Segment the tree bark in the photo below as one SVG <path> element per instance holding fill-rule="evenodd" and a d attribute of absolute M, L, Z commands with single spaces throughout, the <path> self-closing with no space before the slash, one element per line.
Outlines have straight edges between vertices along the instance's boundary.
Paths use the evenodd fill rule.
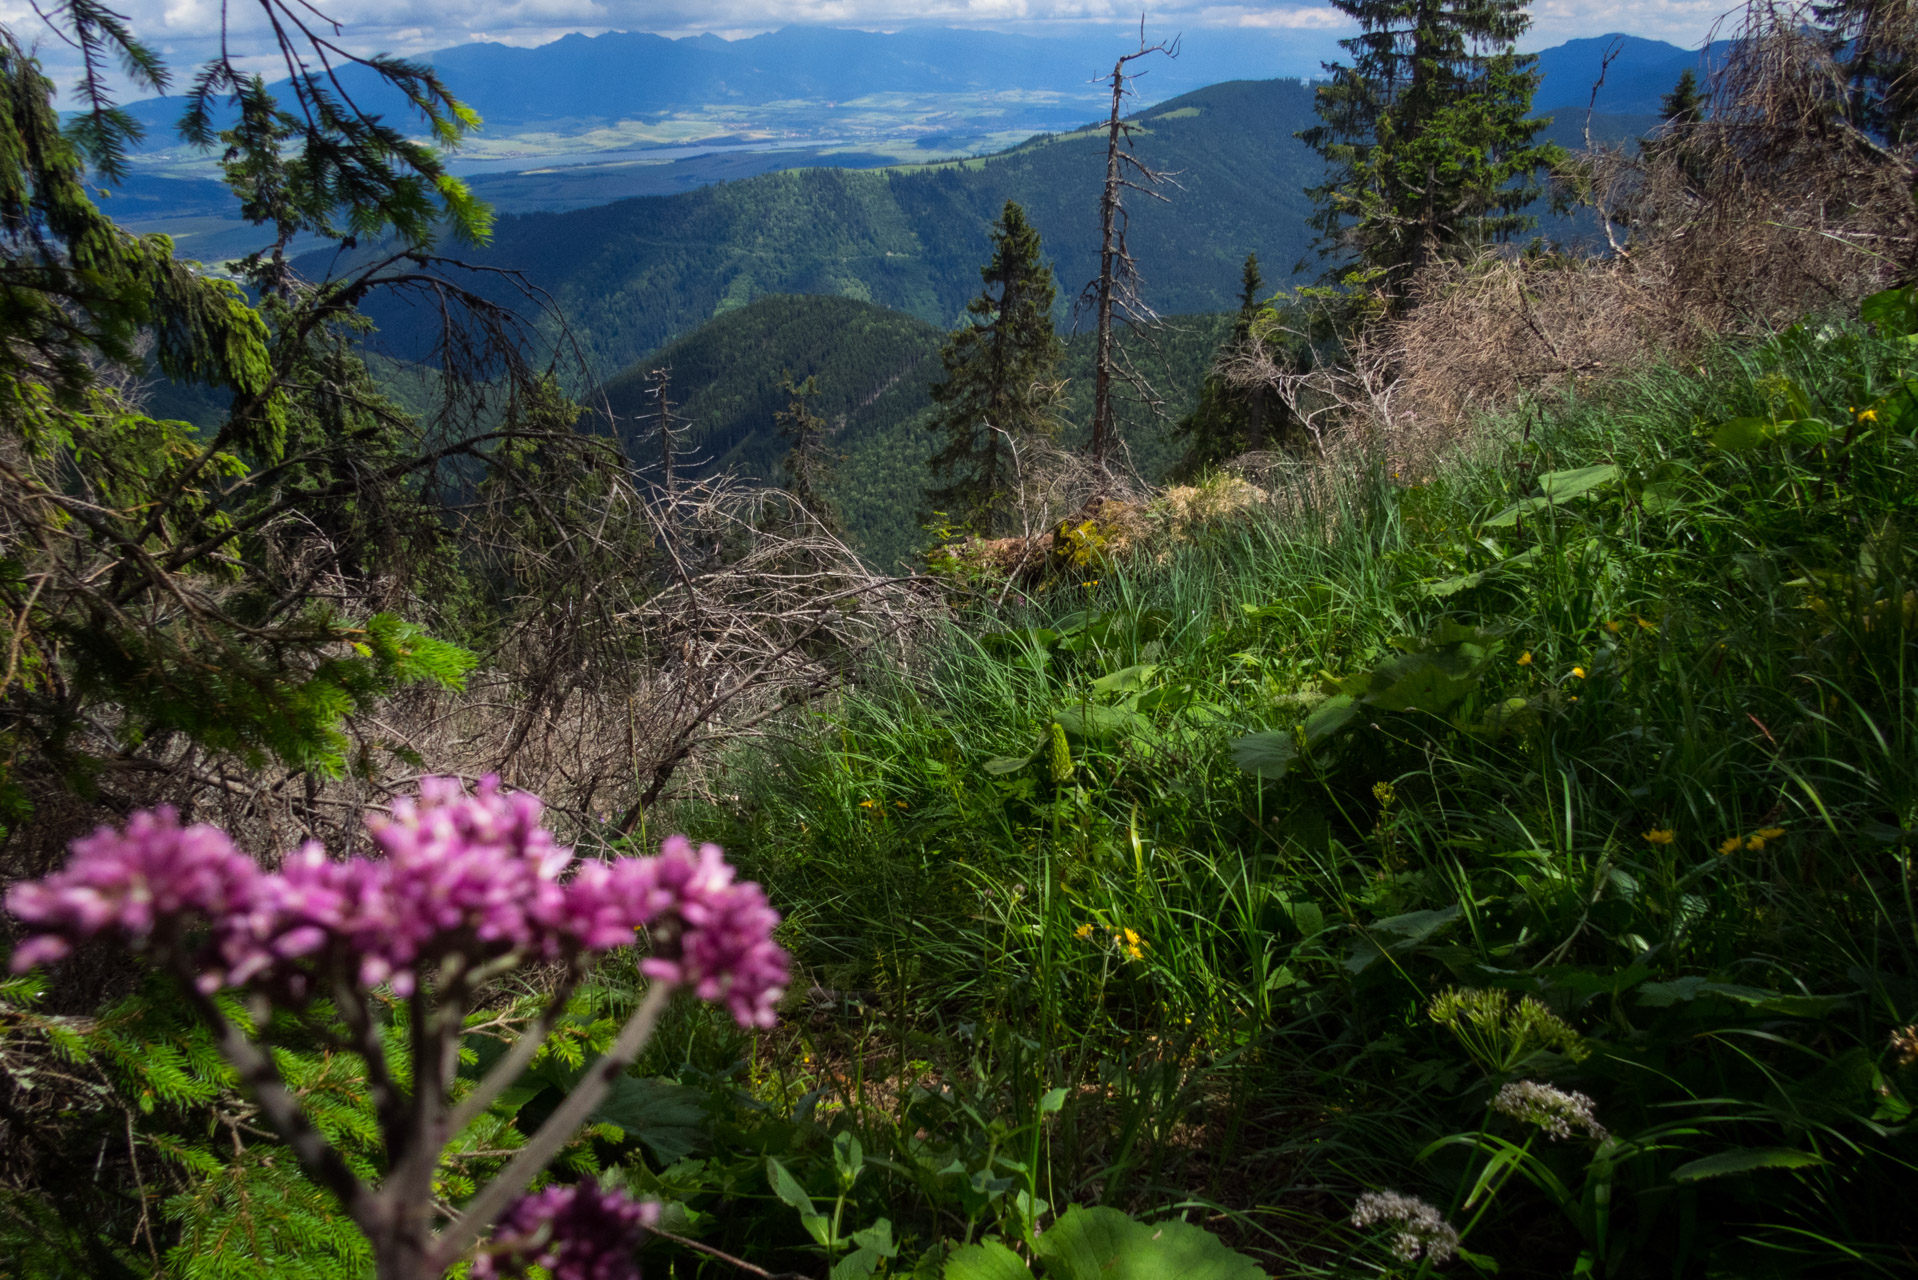
<path fill-rule="evenodd" d="M 1095 395 L 1090 452 L 1094 465 L 1103 472 L 1111 445 L 1114 286 L 1117 261 L 1117 225 L 1122 189 L 1120 153 L 1121 113 L 1125 81 L 1124 58 L 1119 59 L 1112 74 L 1106 172 L 1101 201 L 1102 240 L 1100 270 L 1096 292 Z"/>

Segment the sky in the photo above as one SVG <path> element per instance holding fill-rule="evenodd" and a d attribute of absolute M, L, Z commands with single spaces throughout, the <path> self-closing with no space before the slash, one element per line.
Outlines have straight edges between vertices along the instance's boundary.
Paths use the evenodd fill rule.
<path fill-rule="evenodd" d="M 341 25 L 340 44 L 354 53 L 415 54 L 479 39 L 536 46 L 571 32 L 642 31 L 682 36 L 710 31 L 731 38 L 798 22 L 884 30 L 919 24 L 970 26 L 1054 36 L 1138 22 L 1139 0 L 313 0 L 318 10 Z M 1535 0 L 1528 49 L 1547 47 L 1571 38 L 1621 31 L 1697 48 L 1731 0 Z M 117 0 L 133 29 L 182 70 L 214 50 L 225 10 L 232 47 L 249 53 L 266 49 L 266 28 L 259 0 Z M 1345 16 L 1322 2 L 1219 3 L 1214 0 L 1171 0 L 1148 11 L 1152 31 L 1251 28 L 1322 42 L 1346 31 Z M 73 65 L 71 53 L 46 33 L 29 0 L 0 0 L 0 19 L 27 43 L 38 40 L 43 60 L 56 75 Z M 283 0 L 291 10 L 310 16 L 301 0 Z"/>

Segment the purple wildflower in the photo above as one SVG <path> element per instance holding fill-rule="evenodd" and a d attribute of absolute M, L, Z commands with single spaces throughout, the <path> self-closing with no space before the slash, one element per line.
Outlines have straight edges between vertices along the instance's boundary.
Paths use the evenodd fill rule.
<path fill-rule="evenodd" d="M 16 972 L 66 955 L 73 940 L 111 930 L 133 939 L 208 925 L 210 949 L 197 959 L 203 990 L 251 983 L 301 999 L 315 965 L 339 965 L 365 988 L 387 983 L 402 997 L 415 991 L 419 975 L 456 956 L 469 966 L 499 957 L 548 959 L 633 944 L 637 931 L 653 926 L 658 952 L 642 966 L 656 980 L 690 986 L 701 998 L 724 1002 L 743 1025 L 769 1026 L 788 977 L 788 957 L 771 939 L 779 920 L 757 885 L 737 882 L 718 845 L 693 846 L 683 835 L 666 840 L 658 857 L 580 863 L 539 824 L 543 806 L 537 796 L 505 792 L 490 776 L 469 796 L 455 779 L 424 779 L 419 800 L 399 800 L 390 817 L 369 817 L 369 832 L 384 856 L 333 860 L 313 842 L 288 856 L 279 871 L 265 874 L 220 831 L 205 825 L 182 830 L 170 808 L 135 815 L 123 835 L 105 827 L 76 844 L 69 867 L 42 881 L 18 885 L 8 894 L 8 909 L 36 930 L 12 955 Z"/>
<path fill-rule="evenodd" d="M 725 1002 L 741 1025 L 768 1027 L 774 1022 L 774 1008 L 789 978 L 787 954 L 770 939 L 780 919 L 756 884 L 732 884 L 733 872 L 716 844 L 702 844 L 695 859 L 689 840 L 677 835 L 664 842 L 657 864 L 659 881 L 675 895 L 678 914 L 686 925 L 677 956 L 659 955 L 642 962 L 642 971 L 657 979 L 690 985 L 701 999 Z"/>
<path fill-rule="evenodd" d="M 492 1280 L 524 1273 L 529 1264 L 545 1268 L 554 1280 L 639 1280 L 640 1272 L 635 1256 L 647 1229 L 657 1224 L 661 1209 L 657 1202 L 635 1200 L 618 1190 L 602 1190 L 591 1177 L 575 1186 L 554 1186 L 519 1199 L 501 1218 L 492 1248 L 479 1254 L 470 1272 L 474 1280 Z"/>
<path fill-rule="evenodd" d="M 6 895 L 7 910 L 37 930 L 12 955 L 11 966 L 15 973 L 68 955 L 73 941 L 111 929 L 139 942 L 158 932 L 171 933 L 203 923 L 219 925 L 248 904 L 262 874 L 252 859 L 237 850 L 224 832 L 205 823 L 182 828 L 171 805 L 134 814 L 123 834 L 105 826 L 71 844 L 73 857 L 64 869 L 40 881 L 17 884 Z"/>

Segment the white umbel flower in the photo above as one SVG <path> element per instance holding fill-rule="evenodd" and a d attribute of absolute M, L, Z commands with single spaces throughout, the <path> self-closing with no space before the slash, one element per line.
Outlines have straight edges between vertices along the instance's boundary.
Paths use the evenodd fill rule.
<path fill-rule="evenodd" d="M 1565 1091 L 1534 1081 L 1520 1081 L 1504 1085 L 1493 1100 L 1493 1107 L 1501 1113 L 1538 1126 L 1555 1140 L 1568 1139 L 1577 1128 L 1600 1142 L 1607 1137 L 1607 1130 L 1595 1119 L 1593 1099 L 1581 1093 Z"/>
<path fill-rule="evenodd" d="M 1386 1225 L 1396 1228 L 1391 1247 L 1393 1254 L 1406 1263 L 1417 1261 L 1421 1256 L 1434 1265 L 1441 1264 L 1456 1255 L 1460 1236 L 1435 1207 L 1417 1198 L 1394 1192 L 1374 1192 L 1361 1194 L 1350 1221 L 1357 1228 Z"/>

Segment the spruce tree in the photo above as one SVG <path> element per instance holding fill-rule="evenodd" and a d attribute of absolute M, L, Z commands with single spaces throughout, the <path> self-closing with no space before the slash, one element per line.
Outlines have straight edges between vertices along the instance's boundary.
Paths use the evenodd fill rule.
<path fill-rule="evenodd" d="M 930 388 L 936 407 L 929 427 L 944 442 L 929 462 L 935 477 L 944 483 L 928 490 L 928 498 L 957 521 L 981 533 L 992 533 L 1010 511 L 1017 482 L 1016 448 L 1025 441 L 1053 435 L 1061 385 L 1056 375 L 1062 347 L 1051 320 L 1056 288 L 1051 268 L 1041 260 L 1041 240 L 1018 203 L 1008 200 L 992 233 L 992 258 L 980 269 L 985 288 L 967 305 L 968 318 L 948 338 L 941 353 L 946 379 Z"/>
<path fill-rule="evenodd" d="M 1662 96 L 1660 112 L 1662 122 L 1667 125 L 1680 126 L 1696 123 L 1703 115 L 1705 100 L 1694 72 L 1688 68 L 1683 70 L 1672 91 Z"/>
<path fill-rule="evenodd" d="M 1255 253 L 1248 255 L 1242 271 L 1241 303 L 1231 334 L 1215 356 L 1212 369 L 1203 380 L 1197 406 L 1175 426 L 1175 435 L 1185 440 L 1186 450 L 1176 470 L 1181 476 L 1192 477 L 1243 452 L 1266 448 L 1266 388 L 1233 386 L 1222 374 L 1220 367 L 1242 354 L 1250 343 L 1261 304 L 1259 296 L 1264 284 Z"/>
<path fill-rule="evenodd" d="M 788 397 L 788 408 L 775 414 L 775 421 L 780 437 L 789 446 L 783 465 L 788 478 L 788 492 L 827 529 L 837 530 L 837 514 L 825 492 L 833 481 L 833 469 L 826 445 L 828 427 L 825 419 L 812 411 L 809 403 L 819 394 L 816 377 L 810 376 L 797 384 L 789 371 L 783 375 L 780 391 Z"/>
<path fill-rule="evenodd" d="M 1563 149 L 1536 139 L 1549 120 L 1529 118 L 1538 76 L 1535 57 L 1517 54 L 1513 43 L 1531 24 L 1520 0 L 1333 0 L 1334 5 L 1359 23 L 1361 32 L 1340 45 L 1352 55 L 1352 65 L 1326 64 L 1331 79 L 1317 90 L 1316 108 L 1322 124 L 1298 135 L 1327 160 L 1327 182 L 1312 190 L 1322 253 L 1340 259 L 1339 270 L 1364 269 L 1390 296 L 1423 267 L 1461 249 L 1511 238 L 1536 224 L 1523 210 L 1541 194 L 1540 172 L 1564 161 Z"/>

